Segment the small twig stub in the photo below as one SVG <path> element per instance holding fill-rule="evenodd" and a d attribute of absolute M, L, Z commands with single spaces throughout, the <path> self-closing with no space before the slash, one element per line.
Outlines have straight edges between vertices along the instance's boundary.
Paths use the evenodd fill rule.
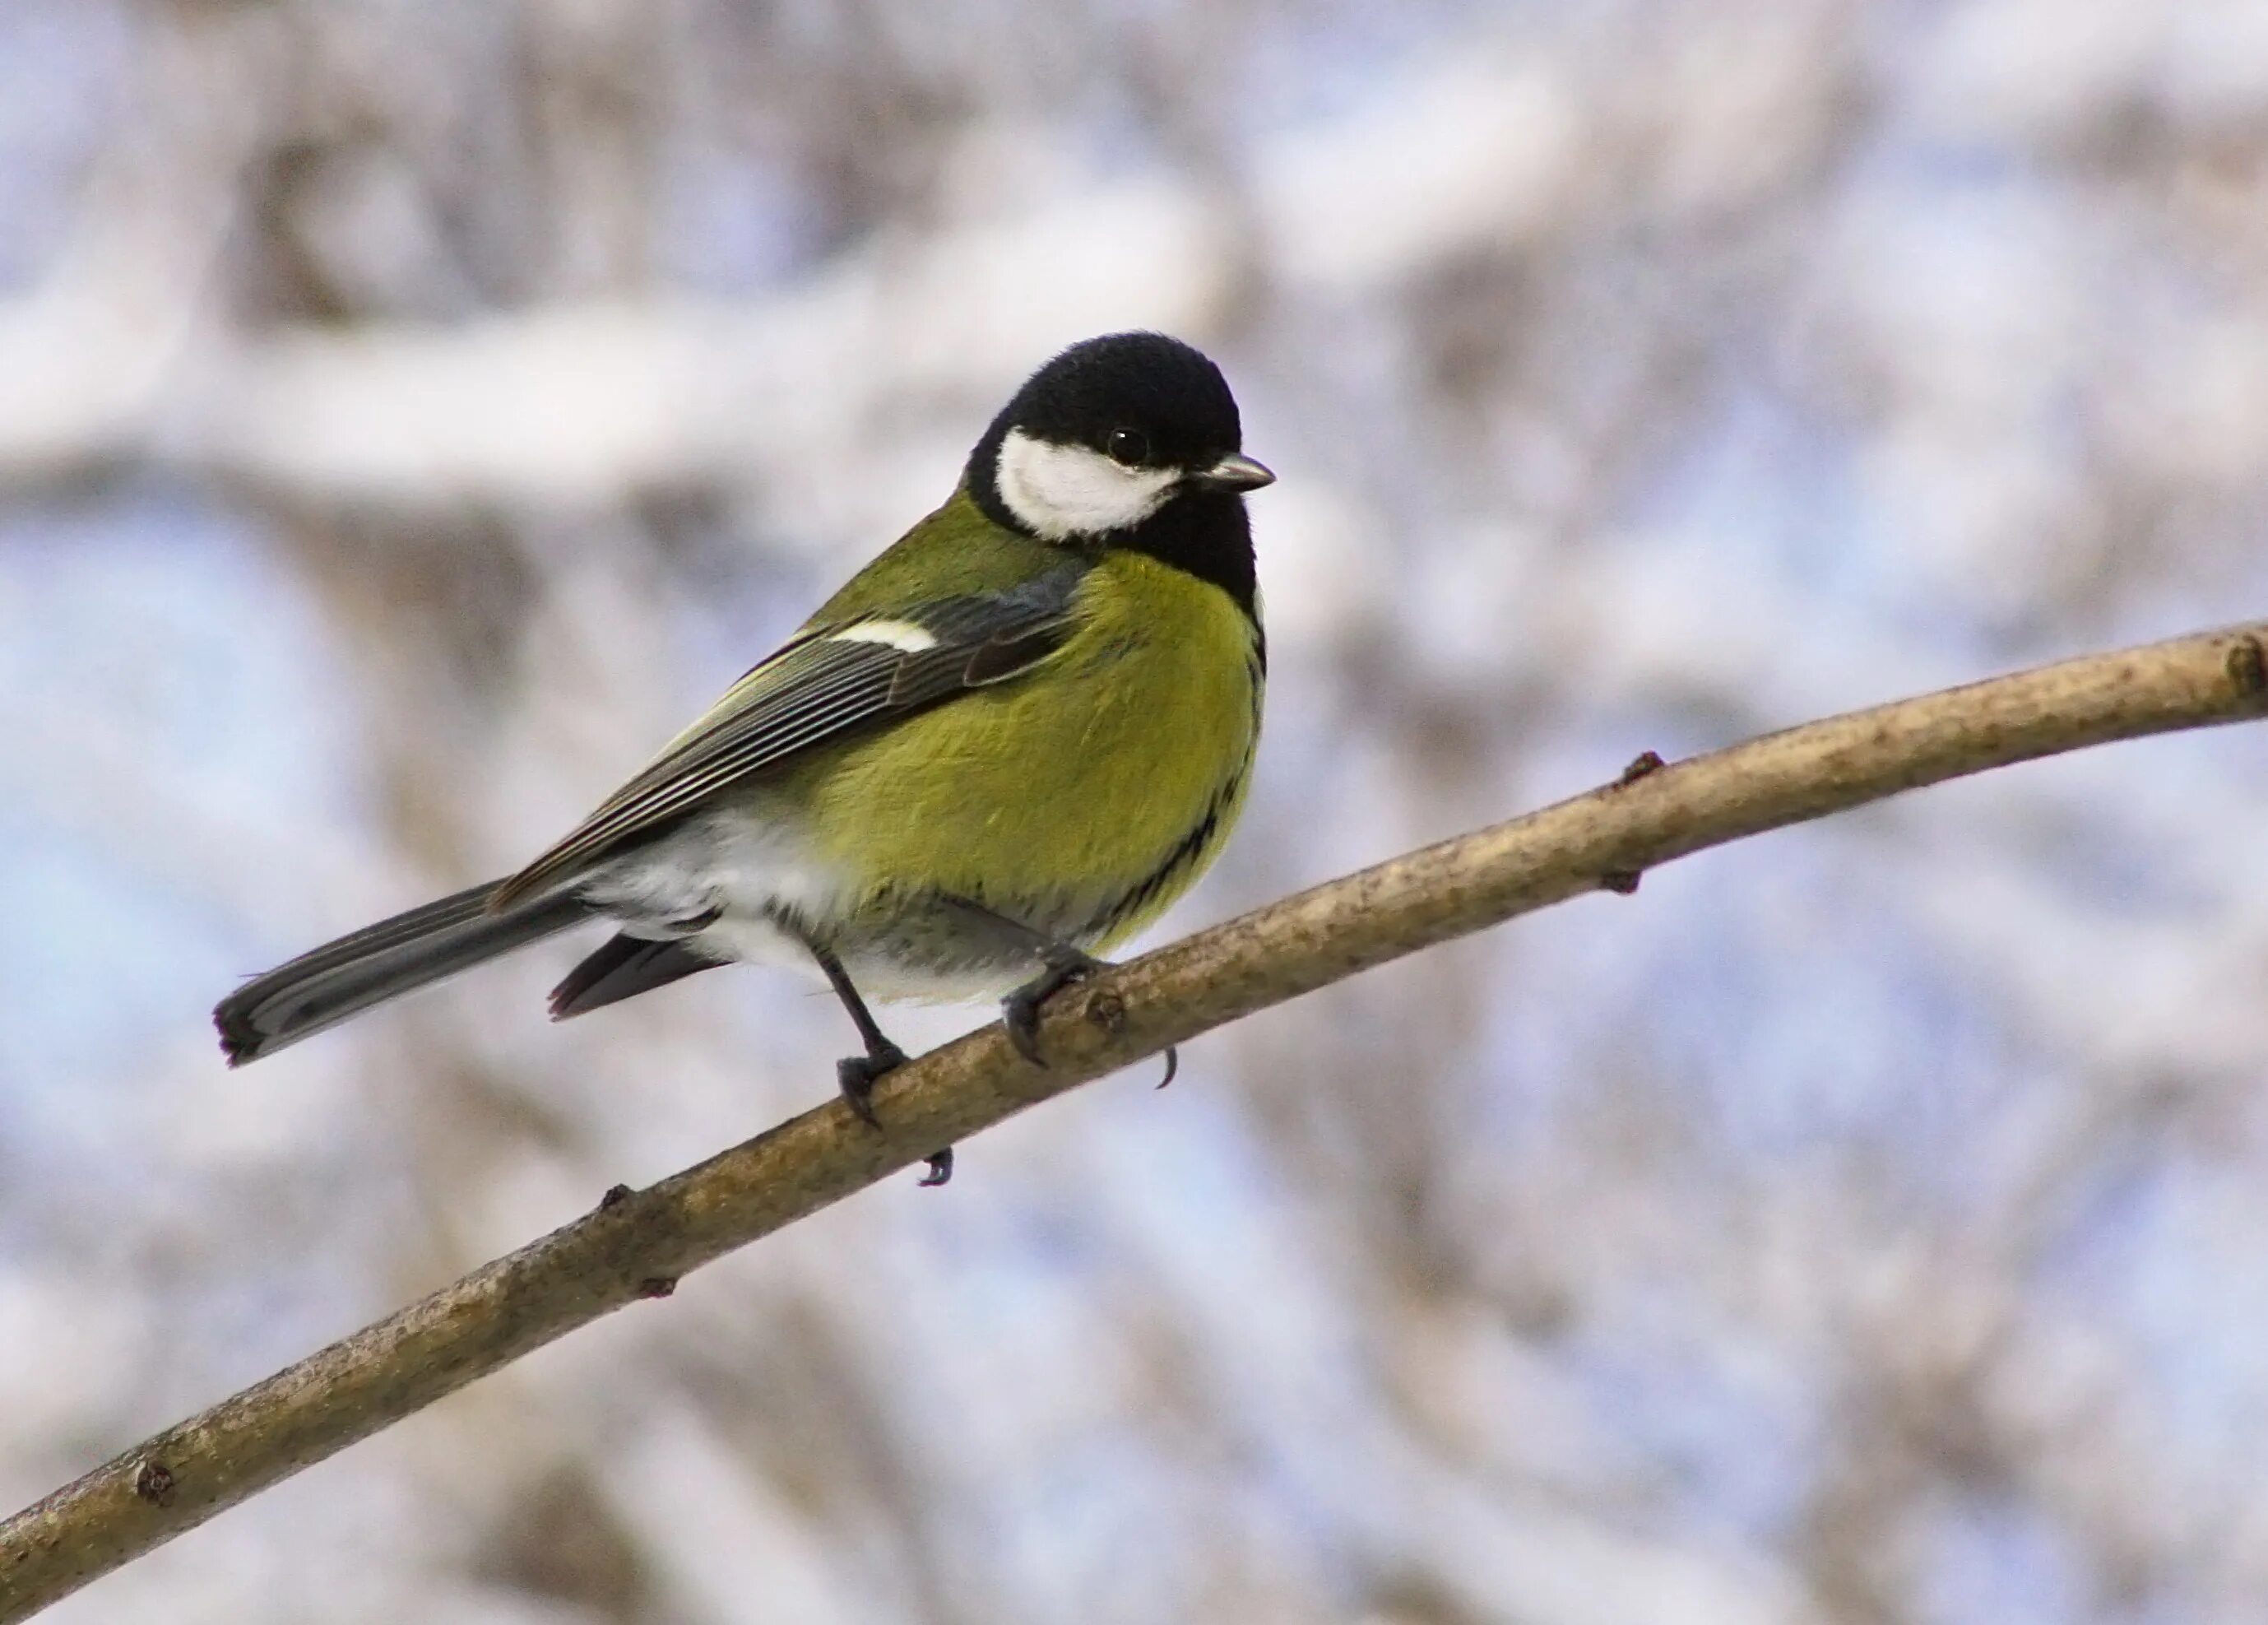
<path fill-rule="evenodd" d="M 1664 758 L 1659 753 L 1648 749 L 1632 759 L 1624 768 L 1616 781 L 1616 787 L 1626 787 L 1662 770 L 1666 765 Z"/>
<path fill-rule="evenodd" d="M 134 1492 L 142 1500 L 161 1508 L 170 1506 L 174 1501 L 177 1491 L 177 1481 L 171 1468 L 162 1460 L 144 1459 L 139 1467 L 134 1480 Z"/>

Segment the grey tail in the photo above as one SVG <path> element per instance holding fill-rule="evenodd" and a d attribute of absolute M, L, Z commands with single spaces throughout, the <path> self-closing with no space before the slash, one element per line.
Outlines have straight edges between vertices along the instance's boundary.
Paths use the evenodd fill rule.
<path fill-rule="evenodd" d="M 685 939 L 644 940 L 624 934 L 615 935 L 575 967 L 549 995 L 550 1014 L 555 1021 L 568 1019 L 729 962 L 703 954 Z"/>
<path fill-rule="evenodd" d="M 224 1053 L 232 1067 L 257 1059 L 374 1006 L 561 931 L 588 915 L 589 907 L 570 894 L 540 897 L 491 913 L 487 904 L 500 883 L 490 883 L 406 912 L 308 952 L 249 981 L 218 1004 L 213 1014 Z"/>

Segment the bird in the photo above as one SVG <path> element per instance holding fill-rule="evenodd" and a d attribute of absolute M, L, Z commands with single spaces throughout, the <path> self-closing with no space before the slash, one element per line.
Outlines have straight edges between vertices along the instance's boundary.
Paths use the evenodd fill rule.
<path fill-rule="evenodd" d="M 251 1062 L 387 1001 L 596 919 L 615 927 L 549 995 L 551 1018 L 564 1021 L 728 963 L 814 971 L 843 1004 L 863 1048 L 837 1065 L 839 1092 L 869 1125 L 876 1082 L 907 1059 L 879 1026 L 867 1001 L 1001 998 L 1009 1038 L 1027 1061 L 1043 1067 L 1036 1025 L 1044 1001 L 1105 964 L 1099 957 L 1157 919 L 1217 857 L 1246 801 L 1263 718 L 1267 652 L 1247 497 L 1276 476 L 1243 450 L 1240 410 L 1219 367 L 1191 344 L 1138 330 L 1073 343 L 1035 370 L 978 437 L 950 497 L 872 561 L 578 824 L 516 872 L 370 925 L 250 979 L 217 1003 L 213 1018 L 229 1065 Z M 930 1156 L 923 1184 L 945 1184 L 953 1171 L 950 1147 Z"/>

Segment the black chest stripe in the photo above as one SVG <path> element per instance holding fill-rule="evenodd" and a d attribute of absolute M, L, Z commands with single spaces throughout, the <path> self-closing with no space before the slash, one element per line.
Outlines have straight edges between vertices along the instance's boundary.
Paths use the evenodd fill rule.
<path fill-rule="evenodd" d="M 1105 935 L 1120 921 L 1138 913 L 1187 868 L 1201 860 L 1214 843 L 1224 814 L 1241 790 L 1249 765 L 1241 766 L 1215 794 L 1200 820 L 1157 867 L 1135 887 L 1090 920 L 1080 935 L 1092 938 Z"/>

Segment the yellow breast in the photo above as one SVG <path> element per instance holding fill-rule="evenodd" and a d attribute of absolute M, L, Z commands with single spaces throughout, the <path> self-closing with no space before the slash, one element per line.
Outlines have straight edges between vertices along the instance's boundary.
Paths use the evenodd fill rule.
<path fill-rule="evenodd" d="M 1260 721 L 1262 673 L 1257 630 L 1221 589 L 1138 553 L 1111 551 L 1094 567 L 1078 590 L 1080 625 L 1062 648 L 1030 674 L 962 697 L 868 740 L 845 742 L 804 774 L 829 855 L 872 892 L 940 890 L 967 897 L 1102 948 L 1132 933 L 1170 905 L 1212 859 L 1241 810 Z"/>

